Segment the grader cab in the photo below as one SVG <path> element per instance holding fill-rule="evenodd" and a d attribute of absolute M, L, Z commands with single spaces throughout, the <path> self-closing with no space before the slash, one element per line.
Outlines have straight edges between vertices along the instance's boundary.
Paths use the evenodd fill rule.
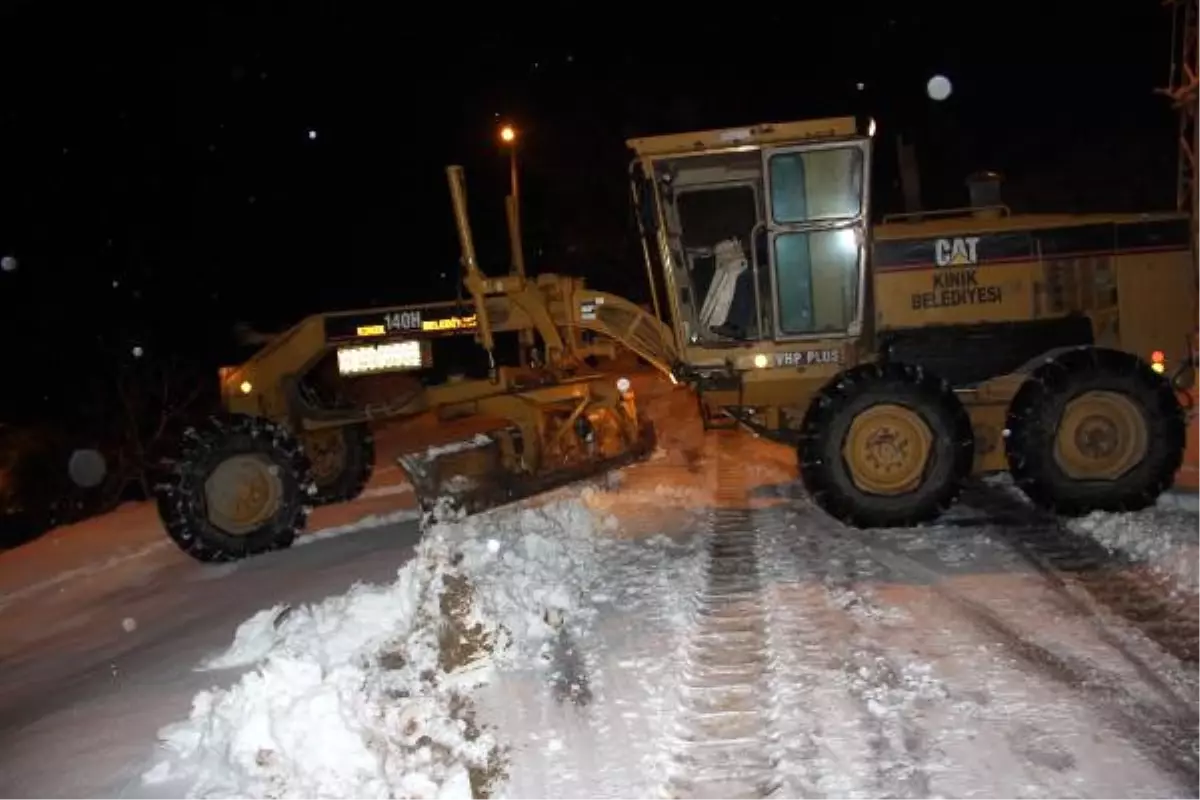
<path fill-rule="evenodd" d="M 595 374 L 587 358 L 611 356 L 622 346 L 667 373 L 675 358 L 669 331 L 635 304 L 587 288 L 580 279 L 545 274 L 532 281 L 519 274 L 490 278 L 478 266 L 467 210 L 466 190 L 461 168 L 449 167 L 447 173 L 462 252 L 463 283 L 468 295 L 462 301 L 321 314 L 309 317 L 272 340 L 244 364 L 221 373 L 225 412 L 186 432 L 157 487 L 158 508 L 168 534 L 187 554 L 204 561 L 231 560 L 289 546 L 305 524 L 311 505 L 351 498 L 364 488 L 374 461 L 371 426 L 386 419 L 401 420 L 423 444 L 400 455 L 427 520 L 445 513 L 469 512 L 500 504 L 646 456 L 654 446 L 653 428 L 640 417 L 627 380 Z M 472 377 L 451 370 L 446 380 L 434 383 L 435 354 L 447 339 L 472 337 L 485 357 L 485 374 Z M 345 384 L 382 375 L 412 377 L 393 382 L 389 399 L 354 403 Z M 537 360 L 505 364 L 499 339 L 507 333 L 538 344 Z"/>
<path fill-rule="evenodd" d="M 1198 319 L 1186 216 L 1175 214 L 1112 216 L 1013 216 L 1001 207 L 981 207 L 869 225 L 872 131 L 860 129 L 853 117 L 633 139 L 632 187 L 656 309 L 666 300 L 680 356 L 674 374 L 696 388 L 706 421 L 732 423 L 797 447 L 802 480 L 817 503 L 832 515 L 862 527 L 907 525 L 932 519 L 952 502 L 967 475 L 1008 470 L 1030 499 L 1059 513 L 1134 509 L 1149 505 L 1171 482 L 1183 455 L 1185 420 L 1170 380 L 1188 385 L 1188 339 Z"/>

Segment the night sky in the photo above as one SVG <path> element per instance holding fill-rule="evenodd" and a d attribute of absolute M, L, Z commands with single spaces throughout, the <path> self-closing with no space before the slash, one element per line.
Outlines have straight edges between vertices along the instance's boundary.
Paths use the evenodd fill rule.
<path fill-rule="evenodd" d="M 232 346 L 235 322 L 276 330 L 315 310 L 454 297 L 457 251 L 443 167 L 464 164 L 483 267 L 497 273 L 508 268 L 502 216 L 508 163 L 495 133 L 503 121 L 518 127 L 527 252 L 533 270 L 584 274 L 595 285 L 639 299 L 644 292 L 625 186 L 628 136 L 848 113 L 873 114 L 879 126 L 875 213 L 902 210 L 894 173 L 894 138 L 898 132 L 917 143 L 926 206 L 964 205 L 963 176 L 984 167 L 1007 176 L 1006 198 L 1015 211 L 1147 210 L 1173 206 L 1176 117 L 1155 89 L 1167 84 L 1171 18 L 1157 0 L 1113 1 L 1086 15 L 1078 3 L 999 4 L 837 3 L 837 15 L 814 3 L 789 3 L 786 14 L 759 3 L 749 15 L 685 6 L 705 19 L 691 22 L 625 5 L 554 6 L 550 13 L 493 3 L 483 15 L 457 3 L 440 8 L 397 3 L 58 3 L 43 0 L 2 5 L 4 69 L 0 75 L 0 252 L 19 259 L 18 270 L 0 273 L 0 329 L 7 345 L 1 422 L 72 415 L 86 386 L 132 360 L 178 358 L 207 373 L 246 354 Z M 953 81 L 954 95 L 938 105 L 924 95 L 926 79 L 939 72 Z"/>

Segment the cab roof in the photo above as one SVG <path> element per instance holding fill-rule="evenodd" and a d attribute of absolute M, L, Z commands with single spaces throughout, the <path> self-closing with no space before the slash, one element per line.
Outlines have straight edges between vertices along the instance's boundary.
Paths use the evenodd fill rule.
<path fill-rule="evenodd" d="M 640 157 L 657 157 L 727 149 L 737 147 L 798 142 L 807 140 L 841 138 L 853 136 L 858 132 L 855 117 L 836 117 L 823 119 L 774 123 L 765 123 L 749 126 L 635 138 L 627 140 L 627 146 Z"/>

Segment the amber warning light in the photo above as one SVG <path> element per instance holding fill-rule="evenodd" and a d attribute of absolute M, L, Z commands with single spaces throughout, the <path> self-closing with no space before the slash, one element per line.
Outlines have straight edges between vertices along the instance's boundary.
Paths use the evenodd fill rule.
<path fill-rule="evenodd" d="M 1152 351 L 1150 360 L 1151 362 L 1151 369 L 1157 373 L 1162 374 L 1165 370 L 1165 354 L 1161 351 Z"/>

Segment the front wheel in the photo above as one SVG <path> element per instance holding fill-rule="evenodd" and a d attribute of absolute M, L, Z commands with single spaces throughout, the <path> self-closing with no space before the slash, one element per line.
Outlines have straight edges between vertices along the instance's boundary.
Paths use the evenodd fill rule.
<path fill-rule="evenodd" d="M 860 528 L 909 526 L 931 520 L 952 504 L 971 469 L 974 449 L 973 431 L 966 411 L 947 383 L 916 366 L 890 362 L 863 364 L 840 374 L 813 399 L 802 422 L 799 450 L 801 480 L 817 505 L 832 516 Z"/>
<path fill-rule="evenodd" d="M 1130 511 L 1150 506 L 1173 482 L 1185 451 L 1186 418 L 1168 379 L 1153 372 L 1145 362 L 1126 352 L 1096 347 L 1081 347 L 1062 352 L 1034 369 L 1013 399 L 1007 415 L 1006 455 L 1015 484 L 1037 505 L 1070 517 L 1095 510 Z"/>
<path fill-rule="evenodd" d="M 316 487 L 309 461 L 296 437 L 285 428 L 269 420 L 243 415 L 232 414 L 211 417 L 204 425 L 186 431 L 176 455 L 166 463 L 166 475 L 155 487 L 157 506 L 168 535 L 187 554 L 203 562 L 231 561 L 289 547 L 304 527 Z"/>

